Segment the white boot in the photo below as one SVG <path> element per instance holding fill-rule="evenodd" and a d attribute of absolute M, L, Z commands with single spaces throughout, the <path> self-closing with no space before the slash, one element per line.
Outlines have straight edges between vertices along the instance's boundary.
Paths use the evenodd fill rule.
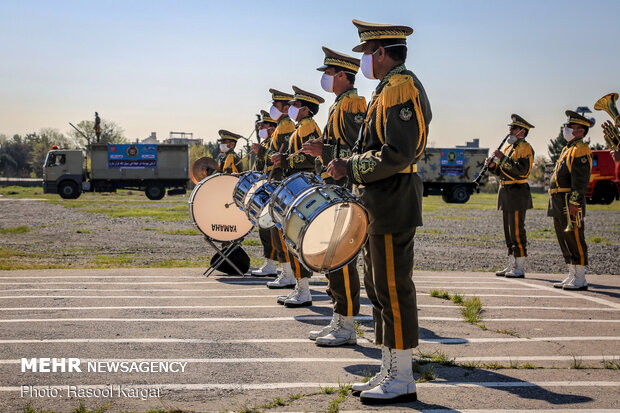
<path fill-rule="evenodd" d="M 387 374 L 390 358 L 390 354 L 389 349 L 385 346 L 381 346 L 382 354 L 382 364 L 379 372 L 368 381 L 364 383 L 361 382 L 352 384 L 352 390 L 358 392 L 369 390 L 377 386 L 384 379 Z"/>
<path fill-rule="evenodd" d="M 587 290 L 588 288 L 587 282 L 585 276 L 585 266 L 574 265 L 575 270 L 574 279 L 570 282 L 563 285 L 563 289 L 568 290 Z"/>
<path fill-rule="evenodd" d="M 274 289 L 289 288 L 294 286 L 296 282 L 296 279 L 293 273 L 292 268 L 290 263 L 283 263 L 283 269 L 281 273 L 274 281 L 268 282 L 266 284 L 268 288 Z"/>
<path fill-rule="evenodd" d="M 338 346 L 347 344 L 352 345 L 357 344 L 357 335 L 354 326 L 354 316 L 340 316 L 339 322 L 337 326 L 334 330 L 323 336 L 316 339 L 316 344 L 320 346 Z"/>
<path fill-rule="evenodd" d="M 285 300 L 284 305 L 287 307 L 295 307 L 308 306 L 312 305 L 312 299 L 309 287 L 309 278 L 302 278 L 297 280 L 297 292 L 289 299 Z"/>
<path fill-rule="evenodd" d="M 289 299 L 296 295 L 298 292 L 298 285 L 296 282 L 295 287 L 288 295 L 277 296 L 277 303 L 283 305 L 287 299 Z"/>
<path fill-rule="evenodd" d="M 525 276 L 524 268 L 525 262 L 525 257 L 516 257 L 515 260 L 515 265 L 513 269 L 505 273 L 505 277 L 508 278 L 524 278 Z"/>
<path fill-rule="evenodd" d="M 325 326 L 320 330 L 314 330 L 310 331 L 309 335 L 309 339 L 313 341 L 320 337 L 326 336 L 327 335 L 337 328 L 338 324 L 340 321 L 340 314 L 334 312 L 333 317 L 329 325 Z"/>
<path fill-rule="evenodd" d="M 251 275 L 258 277 L 276 276 L 277 274 L 277 269 L 276 262 L 270 259 L 266 259 L 265 264 L 260 268 L 256 270 L 251 271 Z"/>
<path fill-rule="evenodd" d="M 554 288 L 563 288 L 564 285 L 568 284 L 573 282 L 575 277 L 575 265 L 569 264 L 568 263 L 569 273 L 569 274 L 563 281 L 552 284 Z"/>
<path fill-rule="evenodd" d="M 390 355 L 389 354 L 390 362 L 386 377 L 375 387 L 360 394 L 360 400 L 364 403 L 376 403 L 402 401 L 417 401 L 416 386 L 412 370 L 412 349 L 403 350 L 389 349 Z"/>
<path fill-rule="evenodd" d="M 496 272 L 496 276 L 505 276 L 507 272 L 508 272 L 514 269 L 515 265 L 515 259 L 513 255 L 509 255 L 508 258 L 508 262 L 507 267 L 502 270 Z"/>

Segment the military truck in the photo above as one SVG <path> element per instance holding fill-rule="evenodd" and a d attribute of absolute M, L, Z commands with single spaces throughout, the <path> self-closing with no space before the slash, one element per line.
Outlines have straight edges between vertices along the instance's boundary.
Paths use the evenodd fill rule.
<path fill-rule="evenodd" d="M 418 162 L 418 173 L 423 180 L 424 188 L 424 196 L 433 195 L 441 195 L 444 201 L 448 203 L 466 203 L 474 192 L 479 192 L 479 187 L 473 181 L 483 166 L 489 152 L 488 148 L 435 148 L 427 147 L 422 157 Z M 488 180 L 488 175 L 481 179 L 480 185 L 483 186 Z"/>
<path fill-rule="evenodd" d="M 95 143 L 89 145 L 87 150 L 81 149 L 70 150 L 54 148 L 48 152 L 43 167 L 43 185 L 44 193 L 58 194 L 65 199 L 77 199 L 82 192 L 114 192 L 118 189 L 127 189 L 144 191 L 147 197 L 152 200 L 160 200 L 165 194 L 167 188 L 169 195 L 185 194 L 189 177 L 189 148 L 187 144 L 107 144 Z"/>

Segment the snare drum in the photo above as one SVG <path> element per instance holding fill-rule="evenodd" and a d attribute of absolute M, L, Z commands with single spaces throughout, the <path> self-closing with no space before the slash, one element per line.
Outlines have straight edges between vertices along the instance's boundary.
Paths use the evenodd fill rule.
<path fill-rule="evenodd" d="M 240 178 L 231 175 L 223 174 L 216 174 L 208 177 L 199 182 L 191 193 L 189 200 L 189 211 L 191 219 L 200 231 L 210 239 L 222 242 L 233 241 L 242 238 L 250 232 L 253 225 L 248 219 L 245 213 L 235 206 L 233 199 L 233 191 Z"/>
<path fill-rule="evenodd" d="M 313 173 L 304 172 L 300 172 L 287 177 L 272 195 L 269 207 L 269 212 L 277 228 L 282 229 L 284 224 L 284 220 L 289 208 L 298 195 L 307 190 L 317 185 L 324 185 L 324 181 L 320 177 Z"/>
<path fill-rule="evenodd" d="M 252 171 L 244 174 L 239 178 L 238 182 L 235 186 L 233 194 L 233 199 L 238 207 L 244 211 L 252 194 L 266 181 L 266 175 L 260 172 Z"/>
<path fill-rule="evenodd" d="M 284 238 L 297 258 L 310 270 L 325 273 L 335 271 L 349 264 L 357 255 L 366 242 L 369 222 L 367 211 L 356 197 L 345 188 L 334 185 L 319 185 L 307 190 L 298 196 L 289 207 L 285 217 L 283 228 Z"/>
<path fill-rule="evenodd" d="M 263 229 L 268 229 L 274 226 L 274 222 L 269 212 L 269 203 L 272 195 L 281 183 L 277 181 L 266 181 L 251 195 L 246 207 L 246 213 L 251 222 Z"/>

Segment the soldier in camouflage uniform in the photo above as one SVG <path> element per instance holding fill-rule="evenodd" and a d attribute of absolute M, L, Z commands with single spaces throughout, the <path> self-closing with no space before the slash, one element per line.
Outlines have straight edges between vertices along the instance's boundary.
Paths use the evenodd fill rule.
<path fill-rule="evenodd" d="M 347 179 L 336 181 L 325 172 L 325 166 L 333 159 L 350 157 L 366 113 L 366 102 L 364 98 L 357 95 L 357 91 L 354 87 L 355 77 L 359 69 L 360 60 L 324 47 L 323 49 L 325 56 L 323 65 L 316 70 L 324 72 L 320 83 L 324 90 L 336 94 L 336 99 L 329 111 L 327 124 L 324 129 L 322 139 L 303 144 L 303 152 L 312 156 L 316 156 L 315 169 L 327 183 L 350 187 Z M 359 312 L 360 304 L 359 300 L 360 290 L 359 276 L 355 258 L 349 265 L 326 275 L 328 279 L 328 293 L 332 299 L 334 306 L 333 318 L 330 324 L 322 329 L 311 331 L 309 335 L 310 340 L 316 340 L 316 345 L 327 346 L 336 346 L 346 344 L 356 344 L 356 333 L 354 327 L 354 318 Z"/>
<path fill-rule="evenodd" d="M 290 106 L 289 101 L 293 99 L 293 95 L 271 88 L 269 91 L 272 97 L 272 105 L 269 112 L 270 117 L 276 121 L 277 125 L 271 136 L 268 147 L 263 147 L 259 148 L 258 158 L 264 159 L 264 173 L 268 175 L 272 180 L 279 181 L 283 180 L 283 173 L 280 165 L 275 165 L 271 160 L 272 155 L 279 152 L 279 150 L 288 146 L 288 142 L 290 137 L 295 130 L 295 125 L 288 115 L 288 110 Z M 276 258 L 282 265 L 282 271 L 278 277 L 273 281 L 267 283 L 267 287 L 273 289 L 289 288 L 296 285 L 296 280 L 284 241 L 282 236 L 282 232 L 274 226 L 270 230 L 274 248 L 276 251 Z"/>
<path fill-rule="evenodd" d="M 263 250 L 265 259 L 265 263 L 261 268 L 251 271 L 252 275 L 259 277 L 277 276 L 278 272 L 277 263 L 277 249 L 273 246 L 280 242 L 276 231 L 258 227 L 259 237 L 263 246 Z M 277 126 L 277 122 L 271 118 L 268 112 L 261 110 L 260 120 L 257 121 L 256 125 L 259 139 L 262 139 L 261 143 L 255 143 L 251 145 L 253 150 L 258 156 L 262 148 L 263 155 L 269 146 L 271 137 Z M 254 167 L 254 171 L 262 172 L 265 168 L 265 155 L 256 157 Z"/>
<path fill-rule="evenodd" d="M 423 184 L 417 173 L 417 161 L 421 157 L 427 142 L 428 128 L 432 116 L 429 102 L 421 82 L 405 65 L 407 51 L 406 37 L 414 31 L 410 27 L 372 24 L 354 20 L 362 42 L 354 51 L 363 52 L 361 67 L 363 74 L 368 78 L 381 80 L 373 94 L 359 140 L 356 144 L 357 153 L 347 160 L 337 159 L 329 163 L 328 172 L 336 181 L 347 176 L 356 187 L 356 191 L 369 213 L 369 239 L 364 251 L 365 259 L 365 288 L 372 303 L 376 343 L 382 346 L 382 367 L 378 374 L 365 383 L 354 383 L 353 389 L 361 392 L 361 402 L 392 402 L 396 400 L 415 400 L 417 396 L 412 369 L 412 349 L 418 345 L 419 333 L 415 286 L 412 279 L 415 228 L 422 225 L 422 206 Z"/>
<path fill-rule="evenodd" d="M 324 103 L 324 99 L 319 96 L 293 86 L 294 95 L 293 99 L 289 101 L 290 105 L 288 113 L 291 119 L 297 122 L 296 129 L 290 137 L 286 152 L 274 154 L 271 159 L 274 164 L 282 166 L 284 176 L 287 177 L 296 173 L 305 171 L 307 172 L 314 171 L 315 163 L 315 158 L 301 152 L 303 144 L 308 141 L 318 139 L 321 135 L 321 131 L 313 118 L 318 112 L 320 103 Z M 296 279 L 296 287 L 289 295 L 277 297 L 277 302 L 288 307 L 309 306 L 313 303 L 309 288 L 309 279 L 313 273 L 302 265 L 294 254 L 289 250 L 289 257 Z"/>
<path fill-rule="evenodd" d="M 237 141 L 243 136 L 224 130 L 219 130 L 220 139 L 218 140 L 220 143 L 220 153 L 218 156 L 217 161 L 219 165 L 219 171 L 222 173 L 237 173 L 241 172 L 241 168 L 238 164 L 240 159 L 234 151 Z"/>
<path fill-rule="evenodd" d="M 531 172 L 534 158 L 534 152 L 531 146 L 525 139 L 533 126 L 519 115 L 512 114 L 507 147 L 503 151 L 495 150 L 492 158 L 486 159 L 489 164 L 489 171 L 499 177 L 498 208 L 503 211 L 504 234 L 508 251 L 509 262 L 507 267 L 500 271 L 496 272 L 496 276 L 505 276 L 509 278 L 523 278 L 525 274 L 524 267 L 527 254 L 527 240 L 525 226 L 526 209 L 533 209 L 532 199 L 529 185 L 527 180 Z M 497 163 L 491 160 L 496 157 Z"/>
<path fill-rule="evenodd" d="M 571 290 L 587 290 L 587 282 L 585 276 L 585 267 L 588 263 L 587 247 L 584 235 L 584 221 L 586 204 L 585 199 L 585 193 L 589 182 L 592 164 L 592 160 L 590 147 L 582 141 L 595 121 L 569 110 L 565 112 L 568 119 L 563 128 L 563 135 L 567 142 L 556 162 L 553 175 L 550 182 L 548 215 L 553 217 L 555 231 L 563 256 L 569 268 L 569 276 L 561 282 L 555 283 L 553 287 Z M 567 231 L 568 223 L 567 209 L 574 229 Z"/>

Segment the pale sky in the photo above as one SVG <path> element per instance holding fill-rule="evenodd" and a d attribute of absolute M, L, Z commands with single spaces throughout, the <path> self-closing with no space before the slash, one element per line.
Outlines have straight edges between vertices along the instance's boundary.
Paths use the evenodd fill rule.
<path fill-rule="evenodd" d="M 509 1 L 493 0 L 379 1 L 152 1 L 40 1 L 0 0 L 0 133 L 8 135 L 29 133 L 48 126 L 68 133 L 71 123 L 93 119 L 94 111 L 121 126 L 130 140 L 144 139 L 154 130 L 161 141 L 172 131 L 193 132 L 194 137 L 215 141 L 218 129 L 226 129 L 248 136 L 253 129 L 254 113 L 270 107 L 269 87 L 287 91 L 293 84 L 326 98 L 316 119 L 321 128 L 335 96 L 320 89 L 320 72 L 315 70 L 323 61 L 322 45 L 359 57 L 350 50 L 360 42 L 351 19 L 412 26 L 415 31 L 408 39 L 409 54 L 406 66 L 417 74 L 425 87 L 434 112 L 428 140 L 436 147 L 450 147 L 478 137 L 483 147 L 495 148 L 507 132 L 510 113 L 518 113 L 536 126 L 528 136 L 537 154 L 546 154 L 549 139 L 555 137 L 565 119 L 564 110 L 586 105 L 592 109 L 596 99 L 612 91 L 620 93 L 620 0 L 569 1 L 565 0 Z M 610 118 L 603 112 L 592 113 L 598 122 L 589 134 L 593 142 L 603 142 L 600 124 Z M 359 74 L 356 84 L 360 93 L 368 98 L 377 83 Z"/>

